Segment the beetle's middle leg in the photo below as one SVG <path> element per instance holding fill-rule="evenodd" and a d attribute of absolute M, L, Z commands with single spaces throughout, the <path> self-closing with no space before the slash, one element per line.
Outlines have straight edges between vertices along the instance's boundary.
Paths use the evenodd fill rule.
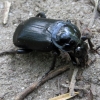
<path fill-rule="evenodd" d="M 45 76 L 49 74 L 49 71 L 50 73 L 53 69 L 54 71 L 55 63 L 56 65 L 56 60 L 57 56 L 58 56 L 56 52 L 53 53 L 54 57 L 53 55 L 53 60 L 49 70 L 45 73 Z"/>
<path fill-rule="evenodd" d="M 37 14 L 36 17 L 46 18 L 46 15 L 43 13 L 41 12 Z"/>

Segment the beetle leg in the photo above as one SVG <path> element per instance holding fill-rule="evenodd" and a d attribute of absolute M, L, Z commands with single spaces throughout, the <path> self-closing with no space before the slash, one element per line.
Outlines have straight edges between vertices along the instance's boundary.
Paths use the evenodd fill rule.
<path fill-rule="evenodd" d="M 50 68 L 48 72 L 46 73 L 49 73 L 52 69 L 53 71 L 55 66 L 57 55 L 55 52 L 54 55 L 52 63 Z"/>
<path fill-rule="evenodd" d="M 25 54 L 31 52 L 33 50 L 27 49 L 19 49 L 17 50 L 13 50 L 5 51 L 1 53 L 0 52 L 0 56 L 13 54 Z"/>
<path fill-rule="evenodd" d="M 92 50 L 94 46 L 92 42 L 91 41 L 90 37 L 84 36 L 81 37 L 81 38 L 83 41 L 88 40 L 89 45 L 91 50 Z"/>
<path fill-rule="evenodd" d="M 28 49 L 20 49 L 16 50 L 16 53 L 19 54 L 24 54 L 32 52 L 32 50 Z"/>
<path fill-rule="evenodd" d="M 57 56 L 58 55 L 55 51 L 52 63 L 50 68 L 45 74 L 43 77 L 43 78 L 49 74 L 52 70 L 54 70 L 55 65 Z"/>
<path fill-rule="evenodd" d="M 69 53 L 69 55 L 72 61 L 73 65 L 77 65 L 77 62 L 73 53 Z"/>
<path fill-rule="evenodd" d="M 57 56 L 57 53 L 54 53 L 54 55 L 53 60 L 51 65 L 50 70 L 54 70 L 55 65 Z"/>
<path fill-rule="evenodd" d="M 99 45 L 96 49 L 92 48 L 94 47 L 93 43 L 92 43 L 90 38 L 86 36 L 82 36 L 81 38 L 83 41 L 88 40 L 89 45 L 91 50 L 94 52 L 95 52 L 100 55 L 97 50 L 100 48 L 100 47 Z"/>
<path fill-rule="evenodd" d="M 37 14 L 36 17 L 46 18 L 46 15 L 43 13 L 41 12 Z"/>

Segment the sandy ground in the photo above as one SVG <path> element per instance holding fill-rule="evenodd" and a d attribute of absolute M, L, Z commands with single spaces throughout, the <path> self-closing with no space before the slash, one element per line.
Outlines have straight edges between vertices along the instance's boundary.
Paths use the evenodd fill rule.
<path fill-rule="evenodd" d="M 90 2 L 89 0 L 61 0 L 9 0 L 12 4 L 9 15 L 8 23 L 5 25 L 2 24 L 4 8 L 3 4 L 4 0 L 0 0 L 0 48 L 0 52 L 7 50 L 9 50 L 14 48 L 18 49 L 13 45 L 12 40 L 13 34 L 16 28 L 20 22 L 24 20 L 34 16 L 39 12 L 45 12 L 47 18 L 70 20 L 74 23 L 78 20 L 82 23 L 81 29 L 88 26 L 90 22 L 94 7 Z M 4 96 L 3 97 L 2 100 L 14 100 L 14 98 L 18 93 L 22 91 L 32 83 L 40 79 L 43 74 L 48 70 L 50 65 L 52 61 L 52 55 L 48 53 L 47 54 L 38 52 L 32 52 L 34 53 L 23 55 L 8 55 L 0 57 L 0 97 Z M 28 96 L 25 100 L 48 100 L 48 99 L 57 95 L 62 94 L 67 92 L 66 88 L 61 87 L 61 84 L 65 83 L 68 78 L 68 71 L 57 77 L 47 82 Z M 100 57 L 96 54 L 90 54 L 89 59 L 94 59 L 96 56 L 96 60 L 92 65 L 85 69 L 84 68 L 82 76 L 83 78 L 79 81 L 77 81 L 76 85 L 81 86 L 88 85 L 92 86 L 90 88 L 93 94 L 93 100 L 100 100 L 100 65 L 99 67 L 100 61 Z M 92 28 L 91 27 L 92 33 L 92 40 L 95 45 L 95 48 L 98 44 L 99 46 L 100 39 L 99 41 L 100 35 L 99 36 L 100 28 L 100 19 L 99 15 L 96 19 L 94 24 Z M 78 96 L 70 100 L 89 100 L 87 95 L 82 95 L 82 98 L 78 97 Z M 62 61 L 59 57 L 57 60 L 59 66 L 62 62 Z"/>

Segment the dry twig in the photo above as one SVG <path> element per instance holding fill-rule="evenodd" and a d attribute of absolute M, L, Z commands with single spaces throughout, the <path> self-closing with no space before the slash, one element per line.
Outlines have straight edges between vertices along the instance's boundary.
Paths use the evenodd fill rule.
<path fill-rule="evenodd" d="M 76 90 L 82 90 L 87 93 L 87 91 L 90 87 L 90 85 L 85 85 L 84 87 L 76 86 L 73 88 Z M 69 85 L 65 84 L 61 84 L 61 86 L 65 88 L 69 88 Z"/>
<path fill-rule="evenodd" d="M 15 100 L 22 100 L 32 92 L 40 86 L 50 79 L 64 72 L 69 69 L 69 66 L 63 66 L 59 68 L 58 68 L 51 72 L 46 76 L 43 78 L 42 76 L 42 79 L 37 82 L 34 83 L 27 88 L 22 92 L 15 97 Z"/>
<path fill-rule="evenodd" d="M 81 24 L 80 20 L 77 19 L 76 21 L 76 25 L 81 32 Z"/>
<path fill-rule="evenodd" d="M 89 100 L 93 100 L 93 94 L 91 90 L 90 90 L 87 95 L 88 99 Z"/>
<path fill-rule="evenodd" d="M 4 2 L 5 6 L 4 11 L 4 15 L 3 24 L 7 24 L 8 16 L 11 4 L 11 2 L 6 1 Z"/>
<path fill-rule="evenodd" d="M 95 2 L 95 6 L 92 18 L 91 19 L 88 27 L 91 28 L 94 22 L 97 11 L 98 3 L 99 0 L 94 0 Z"/>
<path fill-rule="evenodd" d="M 73 96 L 74 94 L 74 89 L 76 80 L 76 76 L 78 71 L 78 68 L 76 66 L 73 72 L 73 73 L 70 84 L 69 89 L 70 95 Z"/>

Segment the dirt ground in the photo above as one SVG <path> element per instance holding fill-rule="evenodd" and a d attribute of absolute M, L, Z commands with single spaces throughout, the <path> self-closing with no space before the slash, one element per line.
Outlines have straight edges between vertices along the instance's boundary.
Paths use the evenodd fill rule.
<path fill-rule="evenodd" d="M 4 4 L 2 3 L 6 0 L 0 0 L 0 48 L 0 52 L 7 50 L 14 49 L 12 48 L 18 49 L 13 44 L 12 40 L 13 34 L 16 28 L 20 22 L 31 17 L 33 17 L 39 12 L 45 12 L 47 18 L 70 20 L 74 23 L 78 20 L 79 21 L 81 21 L 81 30 L 88 26 L 91 20 L 91 16 L 93 15 L 93 11 L 94 7 L 90 2 L 89 0 L 9 0 L 12 4 L 10 9 L 8 23 L 5 25 L 2 24 L 3 18 L 4 8 Z M 0 59 L 0 100 L 14 100 L 15 96 L 22 91 L 32 83 L 40 79 L 43 74 L 48 70 L 50 65 L 52 61 L 52 55 L 48 53 L 47 54 L 40 52 L 32 52 L 32 53 L 24 55 L 11 55 L 1 56 Z M 68 79 L 68 71 L 47 82 L 28 96 L 25 100 L 47 100 L 50 98 L 67 92 L 67 89 L 62 87 L 61 84 L 65 84 Z M 77 85 L 82 87 L 86 85 L 91 85 L 90 90 L 91 90 L 93 94 L 93 100 L 100 100 L 100 65 L 99 67 L 100 61 L 100 56 L 97 55 L 99 54 L 90 54 L 88 59 L 94 59 L 96 56 L 96 61 L 90 66 L 89 67 L 84 69 L 83 71 L 82 78 L 81 80 L 76 82 L 76 86 Z M 100 41 L 100 34 L 99 36 L 100 28 L 100 17 L 98 16 L 95 21 L 94 25 L 90 28 L 92 32 L 91 34 L 92 36 L 92 42 L 94 43 L 95 47 L 99 45 Z M 88 95 L 84 93 L 81 97 L 77 96 L 70 100 L 92 100 L 92 99 L 88 99 Z M 59 65 L 63 62 L 60 57 L 57 60 L 57 64 Z M 71 64 L 68 62 L 66 62 L 66 64 Z"/>

